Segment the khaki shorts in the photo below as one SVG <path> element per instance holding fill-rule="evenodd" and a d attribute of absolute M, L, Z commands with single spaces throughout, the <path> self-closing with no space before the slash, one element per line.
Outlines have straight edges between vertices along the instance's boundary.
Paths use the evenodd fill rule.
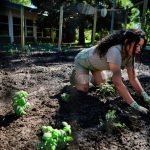
<path fill-rule="evenodd" d="M 89 54 L 87 50 L 86 49 L 82 51 L 75 57 L 75 68 L 72 73 L 70 80 L 70 81 L 72 85 L 81 84 L 88 84 L 91 78 L 91 75 L 90 77 L 89 72 L 94 70 L 93 66 L 91 65 L 89 60 L 88 57 Z"/>

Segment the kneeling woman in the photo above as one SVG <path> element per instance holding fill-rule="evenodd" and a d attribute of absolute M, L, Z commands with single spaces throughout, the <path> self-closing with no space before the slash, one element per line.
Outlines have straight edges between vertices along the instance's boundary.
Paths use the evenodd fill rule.
<path fill-rule="evenodd" d="M 126 68 L 127 70 L 129 80 L 133 88 L 139 93 L 143 96 L 144 100 L 149 102 L 150 104 L 150 96 L 145 92 L 138 79 L 134 68 L 134 61 L 136 57 L 137 56 L 138 56 L 142 49 L 145 45 L 145 34 L 146 33 L 141 30 L 136 30 L 132 29 L 134 30 L 121 30 L 109 35 L 104 38 L 96 45 L 92 47 L 85 49 L 78 53 L 76 57 L 75 58 L 75 69 L 72 74 L 72 76 L 74 79 L 74 84 L 77 90 L 80 91 L 84 92 L 88 92 L 89 86 L 89 74 L 91 71 L 92 75 L 92 83 L 96 86 L 100 85 L 100 84 L 105 82 L 104 76 L 103 73 L 104 70 L 110 70 L 112 73 L 112 80 L 114 84 L 120 95 L 124 100 L 127 103 L 132 107 L 137 110 L 143 113 L 148 114 L 149 110 L 137 104 L 137 103 L 132 97 L 129 92 L 127 88 L 124 84 L 122 80 L 121 73 L 121 69 L 122 69 Z"/>

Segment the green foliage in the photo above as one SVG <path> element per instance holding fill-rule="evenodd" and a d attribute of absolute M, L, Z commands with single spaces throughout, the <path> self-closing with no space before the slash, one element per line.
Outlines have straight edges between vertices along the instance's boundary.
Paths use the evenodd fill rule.
<path fill-rule="evenodd" d="M 85 30 L 84 34 L 85 36 L 85 43 L 91 43 L 91 40 L 92 30 Z"/>
<path fill-rule="evenodd" d="M 6 50 L 7 54 L 14 55 L 22 52 L 28 52 L 32 51 L 32 49 L 31 44 L 26 44 L 24 47 L 24 51 L 23 51 L 19 45 L 15 44 L 7 44 L 2 47 L 5 52 Z"/>
<path fill-rule="evenodd" d="M 98 85 L 96 91 L 103 95 L 104 96 L 111 95 L 115 95 L 116 92 L 115 87 L 113 84 L 106 83 L 102 83 L 99 87 Z"/>
<path fill-rule="evenodd" d="M 129 16 L 130 21 L 127 25 L 127 29 L 135 28 L 139 28 L 140 26 L 140 21 L 139 16 L 140 18 L 140 13 L 139 9 L 135 8 L 132 8 L 131 11 L 131 16 Z"/>
<path fill-rule="evenodd" d="M 95 36 L 95 40 L 99 40 L 98 41 L 103 38 L 109 34 L 109 31 L 107 29 L 103 28 L 102 28 L 100 32 L 96 32 Z"/>
<path fill-rule="evenodd" d="M 18 47 L 14 44 L 6 44 L 2 46 L 2 49 L 8 53 L 6 54 L 11 54 L 12 55 L 19 52 L 19 51 Z"/>
<path fill-rule="evenodd" d="M 27 6 L 29 6 L 31 2 L 30 0 L 8 0 L 13 3 L 20 4 Z"/>
<path fill-rule="evenodd" d="M 149 8 L 146 12 L 146 18 L 145 16 L 146 19 L 142 27 L 143 29 L 146 33 L 147 40 L 147 44 L 150 45 L 150 10 Z"/>
<path fill-rule="evenodd" d="M 116 0 L 116 3 L 120 5 L 122 7 L 126 9 L 132 7 L 133 5 L 133 3 L 129 0 Z"/>
<path fill-rule="evenodd" d="M 69 142 L 73 140 L 74 139 L 70 136 L 71 134 L 71 126 L 66 122 L 62 122 L 63 126 L 64 126 L 63 129 L 55 129 L 50 126 L 42 126 L 42 130 L 43 134 L 41 141 L 42 142 L 38 144 L 38 147 L 39 149 L 50 150 L 62 149 L 65 148 L 65 147 Z"/>
<path fill-rule="evenodd" d="M 129 29 L 134 28 L 132 29 L 136 28 L 140 28 L 140 23 L 139 16 L 140 18 L 140 13 L 139 9 L 135 8 L 132 8 L 130 13 L 132 13 L 128 16 L 129 20 L 129 23 L 128 23 L 126 28 Z M 133 4 L 131 0 L 117 0 L 116 3 L 125 9 L 127 9 L 133 7 Z M 123 26 L 125 26 L 124 23 Z"/>
<path fill-rule="evenodd" d="M 12 104 L 14 111 L 17 116 L 21 116 L 26 114 L 26 112 L 25 112 L 28 107 L 29 109 L 30 104 L 31 103 L 27 102 L 28 93 L 25 91 L 21 90 L 21 91 L 16 92 L 13 98 L 13 103 Z"/>
<path fill-rule="evenodd" d="M 62 100 L 66 102 L 70 101 L 70 97 L 71 99 L 70 94 L 66 93 L 64 93 L 62 94 L 61 95 Z"/>

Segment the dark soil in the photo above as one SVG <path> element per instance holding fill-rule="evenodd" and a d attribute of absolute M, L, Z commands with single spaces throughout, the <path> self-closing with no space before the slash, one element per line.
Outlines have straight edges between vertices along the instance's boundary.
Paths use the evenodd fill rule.
<path fill-rule="evenodd" d="M 104 96 L 100 93 L 97 92 L 95 87 L 90 88 L 88 95 L 84 95 L 83 93 L 77 93 L 70 85 L 69 80 L 73 67 L 73 56 L 61 55 L 56 55 L 35 54 L 37 55 L 9 57 L 8 56 L 2 57 L 0 65 L 1 70 L 0 73 L 0 150 L 36 150 L 41 137 L 41 126 L 46 125 L 50 125 L 58 129 L 62 127 L 61 123 L 64 121 L 68 122 L 72 128 L 72 135 L 74 139 L 66 149 L 71 150 L 150 150 L 150 122 L 149 115 L 143 115 L 130 108 L 122 99 L 118 94 Z M 26 90 L 29 94 L 28 100 L 31 104 L 33 106 L 29 109 L 27 114 L 22 117 L 17 117 L 14 113 L 11 105 L 12 103 L 12 98 L 15 92 L 21 90 Z M 148 65 L 136 65 L 141 83 L 146 91 L 150 94 L 150 69 Z M 105 122 L 105 116 L 108 110 L 116 110 L 117 122 L 125 124 L 125 128 L 113 128 L 110 124 L 105 124 L 105 126 L 101 126 L 101 122 Z M 124 83 L 127 85 L 130 92 L 137 102 L 148 108 L 148 104 L 144 103 L 142 97 L 135 93 L 126 79 L 126 75 L 123 71 Z M 69 102 L 64 102 L 61 97 L 62 93 L 71 93 L 71 98 Z"/>

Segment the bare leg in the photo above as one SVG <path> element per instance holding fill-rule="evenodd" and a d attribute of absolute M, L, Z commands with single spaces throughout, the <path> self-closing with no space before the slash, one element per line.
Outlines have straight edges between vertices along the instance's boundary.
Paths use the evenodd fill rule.
<path fill-rule="evenodd" d="M 100 71 L 94 71 L 93 73 L 92 71 L 92 76 L 93 74 L 91 81 L 93 85 L 97 86 L 101 84 L 101 83 L 105 83 L 106 81 L 106 77 L 104 72 Z"/>
<path fill-rule="evenodd" d="M 79 91 L 86 92 L 87 94 L 89 87 L 89 71 L 83 68 L 81 69 L 76 68 L 76 70 L 74 69 L 70 78 L 70 82 L 73 87 L 74 87 Z"/>
<path fill-rule="evenodd" d="M 87 92 L 88 92 L 89 86 L 89 74 L 85 73 L 79 73 L 79 72 L 75 74 L 75 82 L 76 80 L 75 85 L 76 89 L 80 91 Z"/>

